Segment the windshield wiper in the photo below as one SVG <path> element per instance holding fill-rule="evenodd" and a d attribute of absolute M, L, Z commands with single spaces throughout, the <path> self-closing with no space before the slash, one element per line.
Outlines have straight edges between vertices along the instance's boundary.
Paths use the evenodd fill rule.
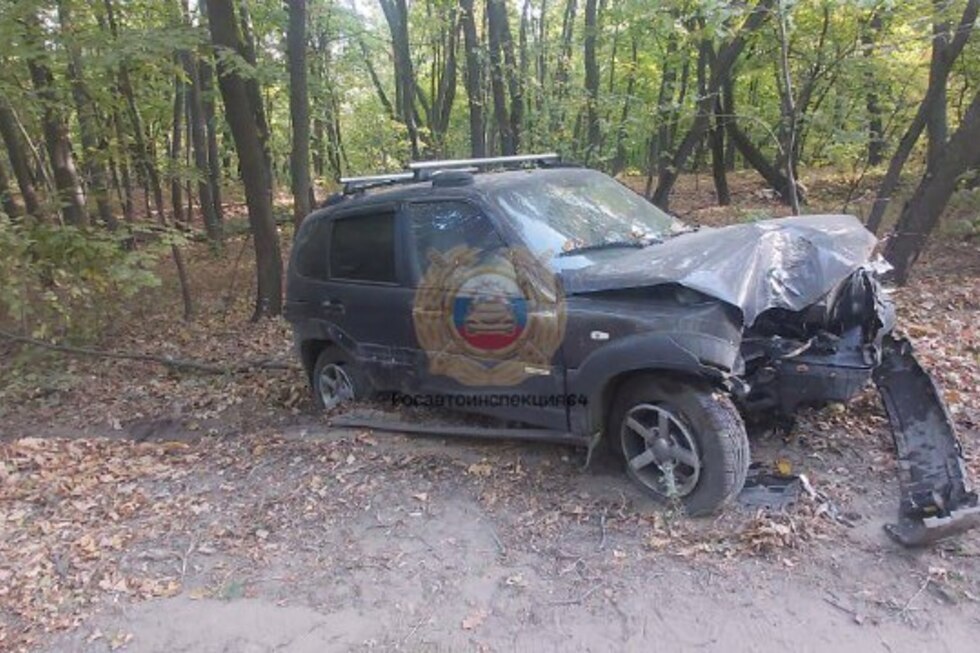
<path fill-rule="evenodd" d="M 563 251 L 558 255 L 562 257 L 574 255 L 587 252 L 618 248 L 643 248 L 647 243 L 635 240 L 629 241 L 613 241 L 582 246 Z"/>

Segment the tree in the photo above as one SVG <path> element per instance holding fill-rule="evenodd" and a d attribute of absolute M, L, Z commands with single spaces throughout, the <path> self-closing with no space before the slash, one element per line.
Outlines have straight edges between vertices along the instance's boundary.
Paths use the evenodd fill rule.
<path fill-rule="evenodd" d="M 461 20 L 464 41 L 466 66 L 465 83 L 468 98 L 470 149 L 471 157 L 484 157 L 486 152 L 485 143 L 484 104 L 482 71 L 480 59 L 480 45 L 478 39 L 474 14 L 474 5 L 473 0 L 460 0 Z"/>
<path fill-rule="evenodd" d="M 67 121 L 61 110 L 62 103 L 55 85 L 55 80 L 47 61 L 40 20 L 32 14 L 25 22 L 25 42 L 31 50 L 27 62 L 33 87 L 42 105 L 42 122 L 45 144 L 53 174 L 64 223 L 77 226 L 85 226 L 88 222 L 84 194 L 76 168 L 71 146 Z"/>
<path fill-rule="evenodd" d="M 41 206 L 30 165 L 26 148 L 23 142 L 14 112 L 7 99 L 0 92 L 0 134 L 6 147 L 12 170 L 18 186 L 27 213 L 36 218 L 42 218 Z"/>
<path fill-rule="evenodd" d="M 290 87 L 289 101 L 292 130 L 292 147 L 290 157 L 290 169 L 294 207 L 293 212 L 294 224 L 298 227 L 303 218 L 311 211 L 311 188 L 309 158 L 310 133 L 306 54 L 306 30 L 307 16 L 305 0 L 289 0 L 289 22 L 287 36 L 287 45 L 289 65 Z"/>
<path fill-rule="evenodd" d="M 719 51 L 714 61 L 707 86 L 708 93 L 698 99 L 696 116 L 692 125 L 673 155 L 669 164 L 661 169 L 656 189 L 652 197 L 653 202 L 664 209 L 668 207 L 669 195 L 680 172 L 710 126 L 710 120 L 715 102 L 715 95 L 719 93 L 722 78 L 727 77 L 745 46 L 746 38 L 763 24 L 768 18 L 775 0 L 758 0 L 741 27 L 732 38 Z"/>
<path fill-rule="evenodd" d="M 256 260 L 257 291 L 253 320 L 280 314 L 282 309 L 282 264 L 277 230 L 272 210 L 271 177 L 258 119 L 258 109 L 253 104 L 255 97 L 249 91 L 240 61 L 244 58 L 244 47 L 239 23 L 232 0 L 206 0 L 210 33 L 218 56 L 218 80 L 226 116 L 235 144 L 241 170 Z"/>
<path fill-rule="evenodd" d="M 980 166 L 980 147 L 976 147 L 980 139 L 980 91 L 974 97 L 960 125 L 948 143 L 938 155 L 931 170 L 927 170 L 910 199 L 906 202 L 893 232 L 887 242 L 884 255 L 895 268 L 894 273 L 897 281 L 904 284 L 908 279 L 911 267 L 918 258 L 930 235 L 936 227 L 961 176 L 969 170 Z"/>
<path fill-rule="evenodd" d="M 920 135 L 927 124 L 937 111 L 945 112 L 945 105 L 940 110 L 940 104 L 946 96 L 946 86 L 948 77 L 953 65 L 966 43 L 974 27 L 980 7 L 980 0 L 968 0 L 952 41 L 947 45 L 934 42 L 927 91 L 890 161 L 888 169 L 880 185 L 866 223 L 867 228 L 874 233 L 878 232 L 886 210 L 899 182 L 902 171 Z"/>

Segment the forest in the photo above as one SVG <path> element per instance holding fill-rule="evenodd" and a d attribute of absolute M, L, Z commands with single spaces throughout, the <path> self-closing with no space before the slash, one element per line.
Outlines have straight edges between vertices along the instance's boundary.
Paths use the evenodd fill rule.
<path fill-rule="evenodd" d="M 180 283 L 184 316 L 195 314 L 195 274 L 184 250 L 204 242 L 213 256 L 222 256 L 228 235 L 250 234 L 256 264 L 254 318 L 281 312 L 283 255 L 294 225 L 338 186 L 340 176 L 396 171 L 412 160 L 548 151 L 616 176 L 668 210 L 678 179 L 692 173 L 710 177 L 718 207 L 731 204 L 730 175 L 753 175 L 791 212 L 854 212 L 885 241 L 884 252 L 902 283 L 952 200 L 972 207 L 973 217 L 953 225 L 969 237 L 977 230 L 975 192 L 980 182 L 980 44 L 973 37 L 980 0 L 662 0 L 206 0 L 0 0 L 0 198 L 0 306 L 7 317 L 35 336 L 70 328 L 72 305 L 97 306 L 102 295 L 135 293 L 158 282 L 152 263 L 166 256 Z M 830 175 L 846 191 L 832 206 L 808 180 Z"/>

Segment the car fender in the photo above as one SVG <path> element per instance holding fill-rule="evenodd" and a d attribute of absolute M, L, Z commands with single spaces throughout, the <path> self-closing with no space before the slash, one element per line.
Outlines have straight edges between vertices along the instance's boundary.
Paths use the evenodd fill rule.
<path fill-rule="evenodd" d="M 691 332 L 669 333 L 641 333 L 622 338 L 603 346 L 587 356 L 579 367 L 567 370 L 567 387 L 570 395 L 584 398 L 583 406 L 577 406 L 570 416 L 573 432 L 591 434 L 601 427 L 607 401 L 606 392 L 615 380 L 631 373 L 647 371 L 663 371 L 701 379 L 718 384 L 723 383 L 735 367 L 739 352 L 739 344 L 713 335 Z"/>

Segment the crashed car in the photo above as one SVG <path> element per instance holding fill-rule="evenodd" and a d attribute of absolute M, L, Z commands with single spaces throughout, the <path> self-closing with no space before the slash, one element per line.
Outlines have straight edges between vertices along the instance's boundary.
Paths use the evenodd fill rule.
<path fill-rule="evenodd" d="M 895 312 L 878 279 L 885 265 L 872 257 L 876 239 L 851 215 L 811 215 L 709 228 L 689 227 L 599 171 L 563 165 L 554 154 L 416 163 L 403 173 L 344 179 L 344 191 L 306 218 L 297 234 L 289 267 L 286 312 L 317 403 L 331 409 L 350 399 L 389 397 L 398 405 L 457 409 L 498 419 L 499 426 L 455 430 L 461 434 L 549 440 L 593 448 L 604 439 L 623 457 L 626 473 L 656 500 L 679 502 L 691 516 L 713 513 L 741 491 L 751 459 L 744 419 L 768 414 L 788 421 L 799 408 L 848 401 L 871 381 L 878 386 L 895 437 L 901 485 L 899 516 L 888 532 L 905 545 L 919 544 L 970 526 L 978 511 L 953 425 L 931 377 L 916 363 L 910 343 L 893 335 Z"/>

